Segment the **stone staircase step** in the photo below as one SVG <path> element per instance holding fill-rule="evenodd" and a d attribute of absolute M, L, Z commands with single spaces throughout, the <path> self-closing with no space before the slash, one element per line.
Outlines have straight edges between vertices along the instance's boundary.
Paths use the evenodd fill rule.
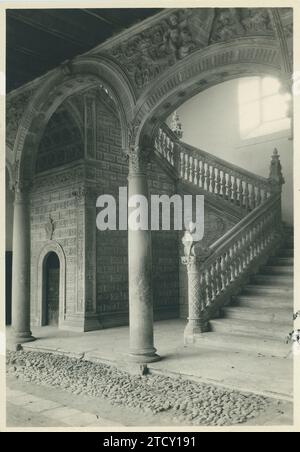
<path fill-rule="evenodd" d="M 274 340 L 267 338 L 260 338 L 244 335 L 240 335 L 237 341 L 237 335 L 223 334 L 215 332 L 216 333 L 204 333 L 195 337 L 195 346 L 212 348 L 220 350 L 236 350 L 252 354 L 257 354 L 267 356 L 272 356 L 280 358 L 287 358 L 291 352 L 291 345 L 287 344 L 283 341 Z"/>
<path fill-rule="evenodd" d="M 293 310 L 291 306 L 290 309 L 282 308 L 278 308 L 278 306 L 271 306 L 267 308 L 263 308 L 261 307 L 257 308 L 253 307 L 255 306 L 247 307 L 237 306 L 239 307 L 227 307 L 223 312 L 224 318 L 233 319 L 247 320 L 256 322 L 257 321 L 275 323 L 293 323 Z"/>
<path fill-rule="evenodd" d="M 233 306 L 243 307 L 248 308 L 246 307 L 262 309 L 266 308 L 280 309 L 284 308 L 290 311 L 293 311 L 294 302 L 292 297 L 284 297 L 283 295 L 278 297 L 261 295 L 262 296 L 250 295 L 242 295 L 233 297 Z"/>
<path fill-rule="evenodd" d="M 251 281 L 255 284 L 264 285 L 264 284 L 268 285 L 277 286 L 293 286 L 293 276 L 291 275 L 273 275 L 259 274 L 251 277 Z"/>
<path fill-rule="evenodd" d="M 274 266 L 268 265 L 263 267 L 262 267 L 260 271 L 260 274 L 265 275 L 276 275 L 280 276 L 289 275 L 293 275 L 294 273 L 294 267 L 292 266 L 278 266 L 280 265 Z"/>
<path fill-rule="evenodd" d="M 277 257 L 294 257 L 294 250 L 290 248 L 283 248 L 278 251 Z"/>
<path fill-rule="evenodd" d="M 257 321 L 255 322 L 246 320 L 236 319 L 227 319 L 222 318 L 209 321 L 213 332 L 228 334 L 241 335 L 254 336 L 258 338 L 269 338 L 273 340 L 279 340 L 284 342 L 289 333 L 293 330 L 293 322 L 287 323 L 280 323 L 278 322 L 275 324 L 269 322 Z"/>
<path fill-rule="evenodd" d="M 268 265 L 273 266 L 282 266 L 280 267 L 287 266 L 293 266 L 294 264 L 294 258 L 292 257 L 273 257 L 269 259 L 268 264 Z"/>
<path fill-rule="evenodd" d="M 279 286 L 274 287 L 274 285 L 261 285 L 254 284 L 246 286 L 245 286 L 243 290 L 242 295 L 269 295 L 273 296 L 280 295 L 284 295 L 285 297 L 292 298 L 293 296 L 293 289 L 288 286 L 285 287 Z"/>

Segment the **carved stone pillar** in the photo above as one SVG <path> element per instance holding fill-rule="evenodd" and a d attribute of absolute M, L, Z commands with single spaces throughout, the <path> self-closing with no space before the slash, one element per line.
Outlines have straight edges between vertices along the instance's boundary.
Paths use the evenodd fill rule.
<path fill-rule="evenodd" d="M 195 256 L 190 256 L 188 257 L 183 257 L 182 262 L 187 266 L 188 288 L 188 322 L 184 332 L 184 344 L 186 345 L 194 343 L 195 335 L 203 333 L 209 330 L 207 317 L 205 311 L 202 311 L 202 302 L 201 298 L 202 292 L 201 287 L 199 265 L 199 259 Z"/>
<path fill-rule="evenodd" d="M 201 265 L 210 254 L 209 249 L 194 241 L 192 233 L 193 231 L 193 224 L 190 225 L 190 230 L 185 232 L 182 242 L 184 246 L 184 251 L 185 255 L 182 259 L 182 263 L 187 266 L 188 288 L 188 322 L 184 334 L 184 344 L 186 345 L 194 343 L 195 335 L 209 331 L 209 324 L 206 310 L 204 309 L 205 301 L 203 298 L 205 292 L 201 286 L 204 282 L 203 277 L 201 280 L 201 273 L 200 269 Z M 198 256 L 195 255 L 195 246 L 197 243 L 197 252 Z"/>
<path fill-rule="evenodd" d="M 30 329 L 30 220 L 29 197 L 27 190 L 16 187 L 15 191 L 14 210 L 13 235 L 13 255 L 12 278 L 12 334 L 9 341 L 18 344 L 29 342 L 35 340 Z"/>
<path fill-rule="evenodd" d="M 128 228 L 129 300 L 130 328 L 130 356 L 133 361 L 139 363 L 148 363 L 158 361 L 160 358 L 156 353 L 154 345 L 153 318 L 152 266 L 151 230 L 132 230 Z M 141 149 L 135 148 L 128 151 L 129 165 L 128 190 L 128 199 L 135 195 L 142 195 L 148 199 L 147 165 L 149 153 L 147 149 Z M 128 214 L 130 215 L 133 209 L 129 205 Z"/>

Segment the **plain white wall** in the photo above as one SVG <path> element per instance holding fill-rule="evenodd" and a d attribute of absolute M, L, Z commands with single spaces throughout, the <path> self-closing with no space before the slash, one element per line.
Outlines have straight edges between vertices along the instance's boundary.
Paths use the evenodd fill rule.
<path fill-rule="evenodd" d="M 279 151 L 286 183 L 283 189 L 283 218 L 288 224 L 293 224 L 293 143 L 290 139 L 291 131 L 284 131 L 250 140 L 242 140 L 240 136 L 238 95 L 239 80 L 235 79 L 213 87 L 194 97 L 180 107 L 178 111 L 183 128 L 183 141 L 191 145 L 202 149 L 257 174 L 268 177 L 272 153 L 275 147 Z"/>

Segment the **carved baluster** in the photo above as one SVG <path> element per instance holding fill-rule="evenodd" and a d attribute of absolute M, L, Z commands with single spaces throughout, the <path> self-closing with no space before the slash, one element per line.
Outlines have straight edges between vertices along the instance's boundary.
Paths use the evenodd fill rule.
<path fill-rule="evenodd" d="M 180 176 L 183 180 L 184 179 L 185 171 L 185 160 L 184 156 L 185 157 L 183 152 L 180 152 Z"/>
<path fill-rule="evenodd" d="M 257 254 L 257 231 L 255 225 L 250 232 L 250 241 L 251 251 L 250 258 L 251 262 L 256 258 Z"/>
<path fill-rule="evenodd" d="M 194 181 L 196 186 L 199 187 L 200 179 L 200 168 L 199 166 L 200 164 L 198 159 L 195 159 L 194 162 L 195 168 L 194 173 L 195 171 L 195 181 Z"/>
<path fill-rule="evenodd" d="M 230 250 L 226 252 L 225 261 L 225 275 L 226 287 L 230 285 L 231 279 L 230 261 Z"/>
<path fill-rule="evenodd" d="M 170 162 L 173 167 L 174 165 L 175 160 L 174 157 L 174 144 L 171 140 L 170 142 Z"/>
<path fill-rule="evenodd" d="M 222 170 L 221 182 L 222 196 L 225 200 L 226 198 L 226 175 L 224 170 Z"/>
<path fill-rule="evenodd" d="M 231 174 L 228 174 L 228 178 L 227 189 L 228 200 L 231 201 L 232 199 L 233 192 L 232 187 L 232 178 Z"/>
<path fill-rule="evenodd" d="M 216 168 L 216 194 L 219 195 L 221 194 L 221 182 L 220 169 L 218 168 Z"/>
<path fill-rule="evenodd" d="M 189 180 L 189 158 L 188 154 L 185 154 L 185 173 L 184 178 L 185 180 Z"/>
<path fill-rule="evenodd" d="M 248 211 L 249 209 L 249 186 L 248 182 L 245 183 L 244 198 L 244 205 L 246 210 Z"/>
<path fill-rule="evenodd" d="M 219 295 L 222 292 L 223 288 L 223 280 L 222 261 L 222 257 L 219 257 L 216 262 L 216 277 L 217 289 Z"/>
<path fill-rule="evenodd" d="M 189 181 L 193 183 L 194 185 L 195 173 L 194 162 L 194 158 L 192 157 L 191 156 L 189 160 L 190 168 L 190 172 L 189 170 L 190 176 Z"/>
<path fill-rule="evenodd" d="M 255 209 L 256 205 L 255 207 L 255 199 L 256 201 L 255 192 L 255 187 L 252 183 L 250 191 L 250 202 L 251 210 Z"/>
<path fill-rule="evenodd" d="M 207 164 L 205 164 L 205 173 L 204 177 L 205 183 L 205 190 L 208 191 L 210 190 L 210 174 L 209 165 Z"/>
<path fill-rule="evenodd" d="M 238 273 L 239 275 L 242 274 L 243 270 L 242 259 L 242 241 L 241 237 L 238 241 L 237 251 L 238 253 Z"/>
<path fill-rule="evenodd" d="M 257 201 L 257 206 L 260 206 L 262 203 L 262 196 L 261 189 L 262 188 L 258 187 L 257 198 L 255 199 L 257 199 L 256 203 Z"/>
<path fill-rule="evenodd" d="M 239 251 L 238 247 L 238 243 L 237 241 L 234 245 L 234 261 L 235 275 L 235 279 L 237 279 L 239 275 L 239 259 L 238 255 Z"/>
<path fill-rule="evenodd" d="M 227 276 L 226 259 L 226 252 L 221 258 L 220 262 L 221 270 L 221 279 L 222 283 L 221 285 L 221 289 L 223 292 L 226 288 L 227 284 Z"/>
<path fill-rule="evenodd" d="M 215 193 L 216 182 L 215 177 L 215 169 L 212 165 L 211 169 L 210 180 L 211 191 L 214 195 Z"/>
<path fill-rule="evenodd" d="M 205 165 L 203 161 L 201 161 L 200 178 L 200 187 L 203 189 L 205 189 Z"/>
<path fill-rule="evenodd" d="M 247 267 L 246 252 L 246 237 L 244 232 L 242 239 L 242 268 L 244 271 Z"/>
<path fill-rule="evenodd" d="M 216 278 L 214 265 L 211 265 L 209 268 L 210 278 L 211 290 L 212 296 L 212 298 L 214 301 L 217 295 L 216 286 Z"/>
<path fill-rule="evenodd" d="M 188 168 L 188 175 L 187 179 L 190 183 L 192 179 L 192 171 L 191 158 L 192 157 L 188 156 L 188 162 L 187 160 Z"/>
<path fill-rule="evenodd" d="M 206 289 L 207 305 L 208 307 L 211 306 L 213 299 L 212 287 L 211 280 L 211 275 L 209 270 L 208 269 L 205 273 L 206 285 Z"/>
<path fill-rule="evenodd" d="M 233 183 L 232 190 L 233 196 L 232 194 L 234 203 L 236 206 L 238 203 L 238 188 L 237 177 L 235 176 L 233 176 Z"/>
<path fill-rule="evenodd" d="M 244 190 L 243 185 L 243 181 L 241 180 L 239 180 L 238 194 L 239 198 L 238 197 L 239 201 L 239 204 L 242 209 L 244 204 L 243 196 L 243 192 Z"/>

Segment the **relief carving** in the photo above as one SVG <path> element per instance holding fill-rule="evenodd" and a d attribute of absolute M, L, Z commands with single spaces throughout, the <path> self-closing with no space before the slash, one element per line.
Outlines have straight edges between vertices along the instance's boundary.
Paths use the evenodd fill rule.
<path fill-rule="evenodd" d="M 191 9 L 187 8 L 177 10 L 154 26 L 138 34 L 112 50 L 113 56 L 120 62 L 126 66 L 129 73 L 138 88 L 141 89 L 147 85 L 154 79 L 164 70 L 192 53 L 192 52 L 205 46 L 207 41 L 207 24 L 210 14 L 209 9 Z"/>
<path fill-rule="evenodd" d="M 6 108 L 6 140 L 10 147 L 13 148 L 19 126 L 23 115 L 28 105 L 29 101 L 33 94 L 34 90 L 28 90 L 7 101 Z"/>
<path fill-rule="evenodd" d="M 215 17 L 212 28 L 210 42 L 212 44 L 214 43 L 228 41 L 234 38 L 250 36 L 254 35 L 261 36 L 270 36 L 274 35 L 268 8 L 223 8 L 215 10 Z"/>
<path fill-rule="evenodd" d="M 49 217 L 49 218 L 46 224 L 45 225 L 46 238 L 49 240 L 52 240 L 53 238 L 54 233 L 55 229 L 55 223 L 50 214 Z"/>

